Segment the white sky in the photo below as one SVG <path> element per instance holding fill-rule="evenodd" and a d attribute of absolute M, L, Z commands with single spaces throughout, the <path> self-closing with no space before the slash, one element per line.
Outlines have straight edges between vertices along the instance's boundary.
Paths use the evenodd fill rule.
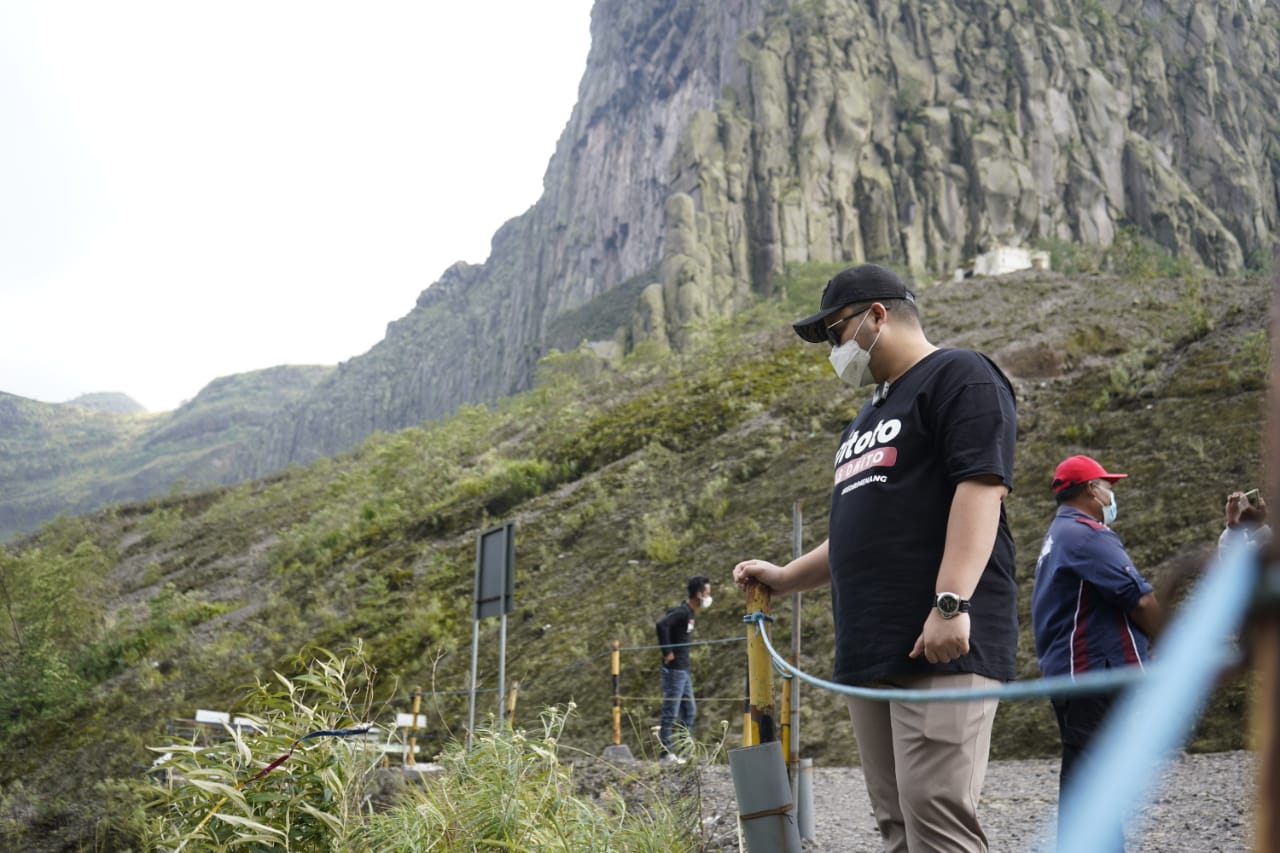
<path fill-rule="evenodd" d="M 0 4 L 0 391 L 55 403 L 94 391 L 124 391 L 153 412 L 172 409 L 218 376 L 282 364 L 331 364 L 361 354 L 383 337 L 387 323 L 410 312 L 419 293 L 455 261 L 483 262 L 494 230 L 538 200 L 547 163 L 573 108 L 588 49 L 591 0 L 522 0 L 319 2 L 308 0 L 3 0 Z"/>

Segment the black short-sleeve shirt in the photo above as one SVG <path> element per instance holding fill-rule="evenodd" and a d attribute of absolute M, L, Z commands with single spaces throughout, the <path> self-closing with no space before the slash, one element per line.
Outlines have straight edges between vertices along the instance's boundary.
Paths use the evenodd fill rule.
<path fill-rule="evenodd" d="M 1002 503 L 994 551 L 971 598 L 970 652 L 947 665 L 907 658 L 931 609 L 953 495 L 959 481 L 993 474 L 1012 490 L 1016 426 L 1015 396 L 1007 378 L 989 358 L 967 349 L 938 349 L 901 375 L 878 405 L 869 400 L 846 429 L 835 458 L 829 534 L 829 552 L 836 637 L 835 681 L 858 685 L 889 676 L 935 672 L 972 672 L 1003 681 L 1014 678 L 1018 631 L 1013 540 Z"/>

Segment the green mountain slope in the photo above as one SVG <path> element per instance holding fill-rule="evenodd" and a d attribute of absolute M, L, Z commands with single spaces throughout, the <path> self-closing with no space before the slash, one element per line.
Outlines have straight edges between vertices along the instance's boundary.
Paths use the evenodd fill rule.
<path fill-rule="evenodd" d="M 301 397 L 332 371 L 331 367 L 283 366 L 215 379 L 193 399 L 173 412 L 151 415 L 129 406 L 130 399 L 118 394 L 86 395 L 65 404 L 47 404 L 0 392 L 0 543 L 59 515 L 88 512 L 116 502 L 148 498 L 184 486 L 206 486 L 238 480 L 268 419 Z"/>
<path fill-rule="evenodd" d="M 362 640 L 379 669 L 387 723 L 417 685 L 428 691 L 427 755 L 465 725 L 471 598 L 477 533 L 509 519 L 517 522 L 515 611 L 508 622 L 507 677 L 521 682 L 516 724 L 530 725 L 544 705 L 577 702 L 565 740 L 597 754 L 610 739 L 609 645 L 651 646 L 653 622 L 695 571 L 715 578 L 717 605 L 698 621 L 701 640 L 742 636 L 740 599 L 728 585 L 732 564 L 748 555 L 783 560 L 790 553 L 792 505 L 802 504 L 806 546 L 824 537 L 830 462 L 838 433 L 861 399 L 832 377 L 823 348 L 800 344 L 786 322 L 809 311 L 834 266 L 803 266 L 781 283 L 780 297 L 731 319 L 694 327 L 683 355 L 642 346 L 620 363 L 604 361 L 585 349 L 544 359 L 535 389 L 488 407 L 466 407 L 439 424 L 373 436 L 349 454 L 230 488 L 180 495 L 55 523 L 0 554 L 9 625 L 0 631 L 0 840 L 26 849 L 65 850 L 102 838 L 121 848 L 133 808 L 120 781 L 140 776 L 171 717 L 190 716 L 196 707 L 236 710 L 243 684 L 298 670 L 295 654 L 312 644 L 337 650 Z M 1024 615 L 1038 542 L 1054 508 L 1048 485 L 1056 461 L 1082 451 L 1129 473 L 1118 530 L 1135 559 L 1170 600 L 1213 549 L 1227 492 L 1259 485 L 1267 347 L 1264 329 L 1270 287 L 1260 279 L 1139 278 L 1029 273 L 924 287 L 920 294 L 926 331 L 935 343 L 976 347 L 992 355 L 1014 379 L 1020 406 L 1017 485 L 1007 505 L 1018 548 Z M 722 721 L 739 728 L 746 650 L 730 642 L 696 648 L 692 665 L 701 700 L 697 736 L 714 739 Z M 830 766 L 855 761 L 850 728 L 840 700 L 806 688 L 801 733 L 804 754 Z M 657 716 L 656 651 L 623 652 L 624 738 L 636 754 L 649 753 L 648 730 Z M 1051 755 L 1057 745 L 1048 703 L 1006 703 L 998 714 L 993 749 L 997 757 Z M 1245 688 L 1234 681 L 1218 692 L 1193 745 L 1204 750 L 1241 746 Z M 804 598 L 802 667 L 823 676 L 831 666 L 829 594 L 815 591 Z M 480 630 L 480 688 L 496 687 L 497 619 Z M 1038 676 L 1024 617 L 1019 677 Z M 776 637 L 789 637 L 788 602 L 778 602 Z M 480 713 L 497 705 L 488 691 Z"/>

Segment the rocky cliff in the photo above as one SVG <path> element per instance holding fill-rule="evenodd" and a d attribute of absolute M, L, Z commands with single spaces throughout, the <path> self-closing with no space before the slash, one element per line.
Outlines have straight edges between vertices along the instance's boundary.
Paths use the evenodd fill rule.
<path fill-rule="evenodd" d="M 1280 183 L 1280 11 L 1261 0 L 958 0 L 924 3 L 913 0 L 598 0 L 592 14 L 592 47 L 575 108 L 546 172 L 543 198 L 496 234 L 486 263 L 452 267 L 370 353 L 351 360 L 269 428 L 270 438 L 247 473 L 257 474 L 347 448 L 374 430 L 391 430 L 448 413 L 462 403 L 488 401 L 530 386 L 536 361 L 550 347 L 606 337 L 623 349 L 645 339 L 679 347 L 688 323 L 737 309 L 772 286 L 788 262 L 881 260 L 925 277 L 947 275 L 989 247 L 1065 240 L 1106 246 L 1125 225 L 1221 274 L 1263 263 L 1275 234 Z"/>

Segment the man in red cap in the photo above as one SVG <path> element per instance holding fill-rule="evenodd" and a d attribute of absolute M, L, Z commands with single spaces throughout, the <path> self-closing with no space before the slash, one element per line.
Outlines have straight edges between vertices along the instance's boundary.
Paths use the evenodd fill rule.
<path fill-rule="evenodd" d="M 1055 470 L 1052 485 L 1059 508 L 1045 537 L 1037 563 L 1031 605 L 1034 638 L 1040 667 L 1045 676 L 1075 675 L 1090 671 L 1142 665 L 1148 660 L 1150 639 L 1161 624 L 1161 610 L 1149 583 L 1139 574 L 1111 526 L 1119 509 L 1114 484 L 1128 475 L 1108 472 L 1096 460 L 1080 454 L 1063 460 Z M 1060 790 L 1065 790 L 1079 759 L 1100 726 L 1116 695 L 1112 693 L 1052 697 L 1061 737 L 1062 755 Z"/>

